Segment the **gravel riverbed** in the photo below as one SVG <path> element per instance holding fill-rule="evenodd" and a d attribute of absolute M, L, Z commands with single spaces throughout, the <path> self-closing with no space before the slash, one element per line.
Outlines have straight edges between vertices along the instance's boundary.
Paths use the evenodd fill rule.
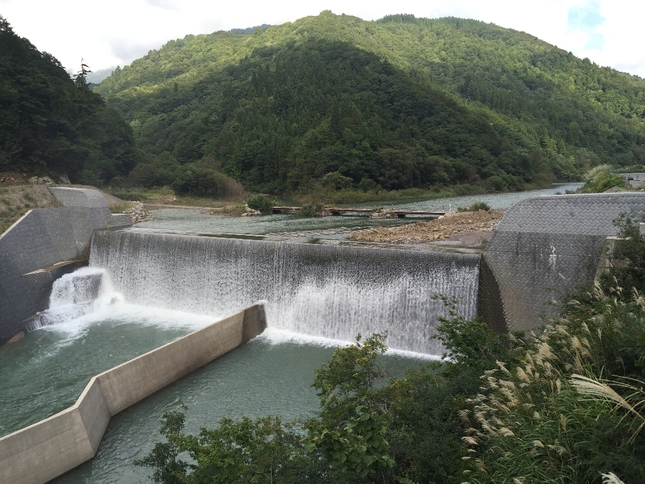
<path fill-rule="evenodd" d="M 350 240 L 369 242 L 415 244 L 445 241 L 457 241 L 462 245 L 471 246 L 481 245 L 489 240 L 503 215 L 503 210 L 493 210 L 487 211 L 481 210 L 474 212 L 451 212 L 440 218 L 429 221 L 424 221 L 390 228 L 380 227 L 357 231 L 350 234 Z"/>

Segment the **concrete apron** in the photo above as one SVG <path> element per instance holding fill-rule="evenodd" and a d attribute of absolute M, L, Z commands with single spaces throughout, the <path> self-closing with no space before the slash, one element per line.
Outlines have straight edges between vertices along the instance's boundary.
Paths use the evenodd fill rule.
<path fill-rule="evenodd" d="M 78 466 L 95 455 L 111 417 L 157 391 L 262 333 L 266 327 L 265 311 L 263 305 L 255 305 L 113 368 L 92 378 L 75 404 L 59 413 L 0 439 L 0 484 L 39 484 L 47 482 Z"/>

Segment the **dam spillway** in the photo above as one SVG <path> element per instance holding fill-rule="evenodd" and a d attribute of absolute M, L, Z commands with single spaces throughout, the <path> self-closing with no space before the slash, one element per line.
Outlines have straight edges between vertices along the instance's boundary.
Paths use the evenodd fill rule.
<path fill-rule="evenodd" d="M 353 340 L 358 333 L 366 336 L 376 332 L 388 332 L 387 345 L 395 349 L 438 355 L 442 349 L 440 343 L 431 339 L 439 318 L 449 313 L 444 303 L 433 296 L 456 298 L 458 315 L 471 319 L 476 313 L 480 257 L 476 255 L 262 241 L 157 233 L 133 230 L 96 232 L 92 242 L 90 264 L 107 270 L 117 291 L 122 292 L 128 303 L 191 312 L 219 317 L 250 305 L 260 300 L 266 301 L 268 326 L 309 335 L 341 340 Z"/>

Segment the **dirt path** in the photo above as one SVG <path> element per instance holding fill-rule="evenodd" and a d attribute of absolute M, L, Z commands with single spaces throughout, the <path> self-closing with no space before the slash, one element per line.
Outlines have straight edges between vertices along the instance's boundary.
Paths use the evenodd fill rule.
<path fill-rule="evenodd" d="M 391 228 L 380 227 L 353 232 L 349 238 L 356 241 L 414 244 L 445 241 L 458 241 L 461 245 L 470 246 L 480 246 L 489 240 L 503 215 L 503 211 L 493 210 L 489 211 L 463 212 L 450 213 L 441 218 L 429 221 L 424 221 Z"/>

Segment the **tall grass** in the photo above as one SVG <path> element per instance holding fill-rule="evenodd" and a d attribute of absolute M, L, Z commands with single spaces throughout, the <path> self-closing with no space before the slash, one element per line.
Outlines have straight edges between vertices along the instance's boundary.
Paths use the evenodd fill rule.
<path fill-rule="evenodd" d="M 625 289 L 616 285 L 617 277 L 604 279 L 586 290 L 580 290 L 566 303 L 563 317 L 550 322 L 538 333 L 518 338 L 510 336 L 510 345 L 524 351 L 516 365 L 499 364 L 482 375 L 482 386 L 476 397 L 471 399 L 472 409 L 461 413 L 467 429 L 463 438 L 469 449 L 467 458 L 474 462 L 470 483 L 522 482 L 526 483 L 599 482 L 621 482 L 613 471 L 628 482 L 645 482 L 645 438 L 642 431 L 645 426 L 645 368 L 645 299 L 635 287 Z"/>

